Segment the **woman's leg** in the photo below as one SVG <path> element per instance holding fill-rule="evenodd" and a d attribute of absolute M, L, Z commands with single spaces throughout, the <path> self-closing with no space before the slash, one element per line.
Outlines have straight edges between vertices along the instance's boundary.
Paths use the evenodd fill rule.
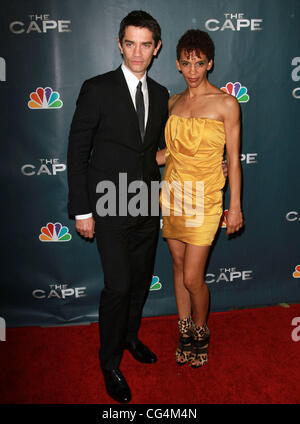
<path fill-rule="evenodd" d="M 183 280 L 183 274 L 185 253 L 186 243 L 173 239 L 168 239 L 167 241 L 172 256 L 173 262 L 173 269 L 174 287 L 176 302 L 178 313 L 179 319 L 185 319 L 191 315 L 191 307 L 190 296 L 189 291 L 185 288 Z"/>
<path fill-rule="evenodd" d="M 209 330 L 206 324 L 209 305 L 209 291 L 205 279 L 205 268 L 210 248 L 209 246 L 196 246 L 187 244 L 185 252 L 184 269 L 184 284 L 189 293 L 193 312 L 193 317 L 195 325 L 194 330 L 194 336 L 192 353 L 191 358 L 191 366 L 197 368 L 206 364 L 208 360 L 208 354 Z"/>
<path fill-rule="evenodd" d="M 201 326 L 206 323 L 209 304 L 209 291 L 205 279 L 205 268 L 208 256 L 210 250 L 210 246 L 198 246 L 186 244 L 183 273 L 183 281 L 185 288 L 189 293 L 191 305 L 193 312 L 193 318 L 196 326 Z"/>
<path fill-rule="evenodd" d="M 173 263 L 174 288 L 179 319 L 178 318 L 179 336 L 179 340 L 175 355 L 177 364 L 183 365 L 189 362 L 192 353 L 193 331 L 193 323 L 191 317 L 191 305 L 189 292 L 185 287 L 183 281 L 183 272 L 185 252 L 185 248 L 186 244 L 178 240 L 168 239 L 168 244 L 172 257 Z"/>

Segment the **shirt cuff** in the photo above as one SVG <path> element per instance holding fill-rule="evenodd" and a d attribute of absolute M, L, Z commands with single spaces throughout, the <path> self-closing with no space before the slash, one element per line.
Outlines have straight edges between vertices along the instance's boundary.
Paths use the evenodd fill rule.
<path fill-rule="evenodd" d="M 92 217 L 93 216 L 92 213 L 87 213 L 89 214 L 77 215 L 76 214 L 75 219 L 78 220 L 87 219 Z"/>

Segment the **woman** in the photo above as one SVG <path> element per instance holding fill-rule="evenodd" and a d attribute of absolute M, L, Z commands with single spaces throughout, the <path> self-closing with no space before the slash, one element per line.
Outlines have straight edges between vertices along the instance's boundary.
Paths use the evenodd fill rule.
<path fill-rule="evenodd" d="M 208 355 L 209 330 L 207 326 L 207 319 L 209 303 L 209 291 L 205 281 L 205 268 L 210 248 L 219 225 L 222 212 L 222 191 L 225 181 L 222 169 L 222 161 L 225 144 L 226 148 L 230 195 L 230 204 L 227 217 L 227 235 L 236 232 L 243 226 L 240 197 L 241 191 L 241 175 L 239 155 L 239 139 L 240 127 L 239 106 L 236 99 L 209 83 L 207 73 L 212 69 L 214 56 L 214 44 L 207 33 L 199 30 L 189 30 L 180 39 L 177 46 L 177 68 L 182 74 L 187 85 L 186 90 L 171 97 L 169 101 L 169 118 L 166 125 L 165 171 L 161 196 L 161 203 L 163 218 L 163 237 L 167 240 L 173 261 L 174 283 L 178 315 L 178 321 L 180 337 L 176 353 L 176 362 L 181 365 L 190 362 L 192 367 L 197 368 L 207 363 Z"/>

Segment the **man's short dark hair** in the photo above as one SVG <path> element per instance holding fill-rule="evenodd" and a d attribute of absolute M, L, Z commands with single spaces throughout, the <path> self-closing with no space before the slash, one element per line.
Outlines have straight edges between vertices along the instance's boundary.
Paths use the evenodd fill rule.
<path fill-rule="evenodd" d="M 146 12 L 141 10 L 136 10 L 131 12 L 122 20 L 120 24 L 119 34 L 119 38 L 121 45 L 125 34 L 126 27 L 131 26 L 140 27 L 149 29 L 152 33 L 155 44 L 155 48 L 161 39 L 161 30 L 160 26 L 156 20 L 152 16 Z"/>
<path fill-rule="evenodd" d="M 179 60 L 182 51 L 186 51 L 188 56 L 192 51 L 195 51 L 197 56 L 200 57 L 200 52 L 204 53 L 209 61 L 214 59 L 215 49 L 214 44 L 208 33 L 197 29 L 191 29 L 186 32 L 183 35 L 179 40 L 176 48 L 177 58 Z"/>

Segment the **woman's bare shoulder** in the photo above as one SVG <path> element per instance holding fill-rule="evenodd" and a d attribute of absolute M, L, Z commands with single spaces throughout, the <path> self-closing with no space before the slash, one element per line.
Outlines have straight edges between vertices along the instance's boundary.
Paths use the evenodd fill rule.
<path fill-rule="evenodd" d="M 221 110 L 226 111 L 234 110 L 238 107 L 238 103 L 237 99 L 233 96 L 216 87 L 215 86 L 213 92 L 212 90 L 213 97 L 216 107 L 220 108 Z"/>
<path fill-rule="evenodd" d="M 225 93 L 224 92 L 224 96 L 222 96 L 222 105 L 225 111 L 227 111 L 227 113 L 237 112 L 239 109 L 239 104 L 237 98 L 229 94 Z"/>
<path fill-rule="evenodd" d="M 181 97 L 183 93 L 180 93 L 172 95 L 169 99 L 168 105 L 169 111 L 173 108 L 175 104 Z"/>
<path fill-rule="evenodd" d="M 219 104 L 219 109 L 223 116 L 224 122 L 238 122 L 240 118 L 240 108 L 238 100 L 233 96 L 224 92 L 224 96 L 220 96 L 221 98 Z"/>

